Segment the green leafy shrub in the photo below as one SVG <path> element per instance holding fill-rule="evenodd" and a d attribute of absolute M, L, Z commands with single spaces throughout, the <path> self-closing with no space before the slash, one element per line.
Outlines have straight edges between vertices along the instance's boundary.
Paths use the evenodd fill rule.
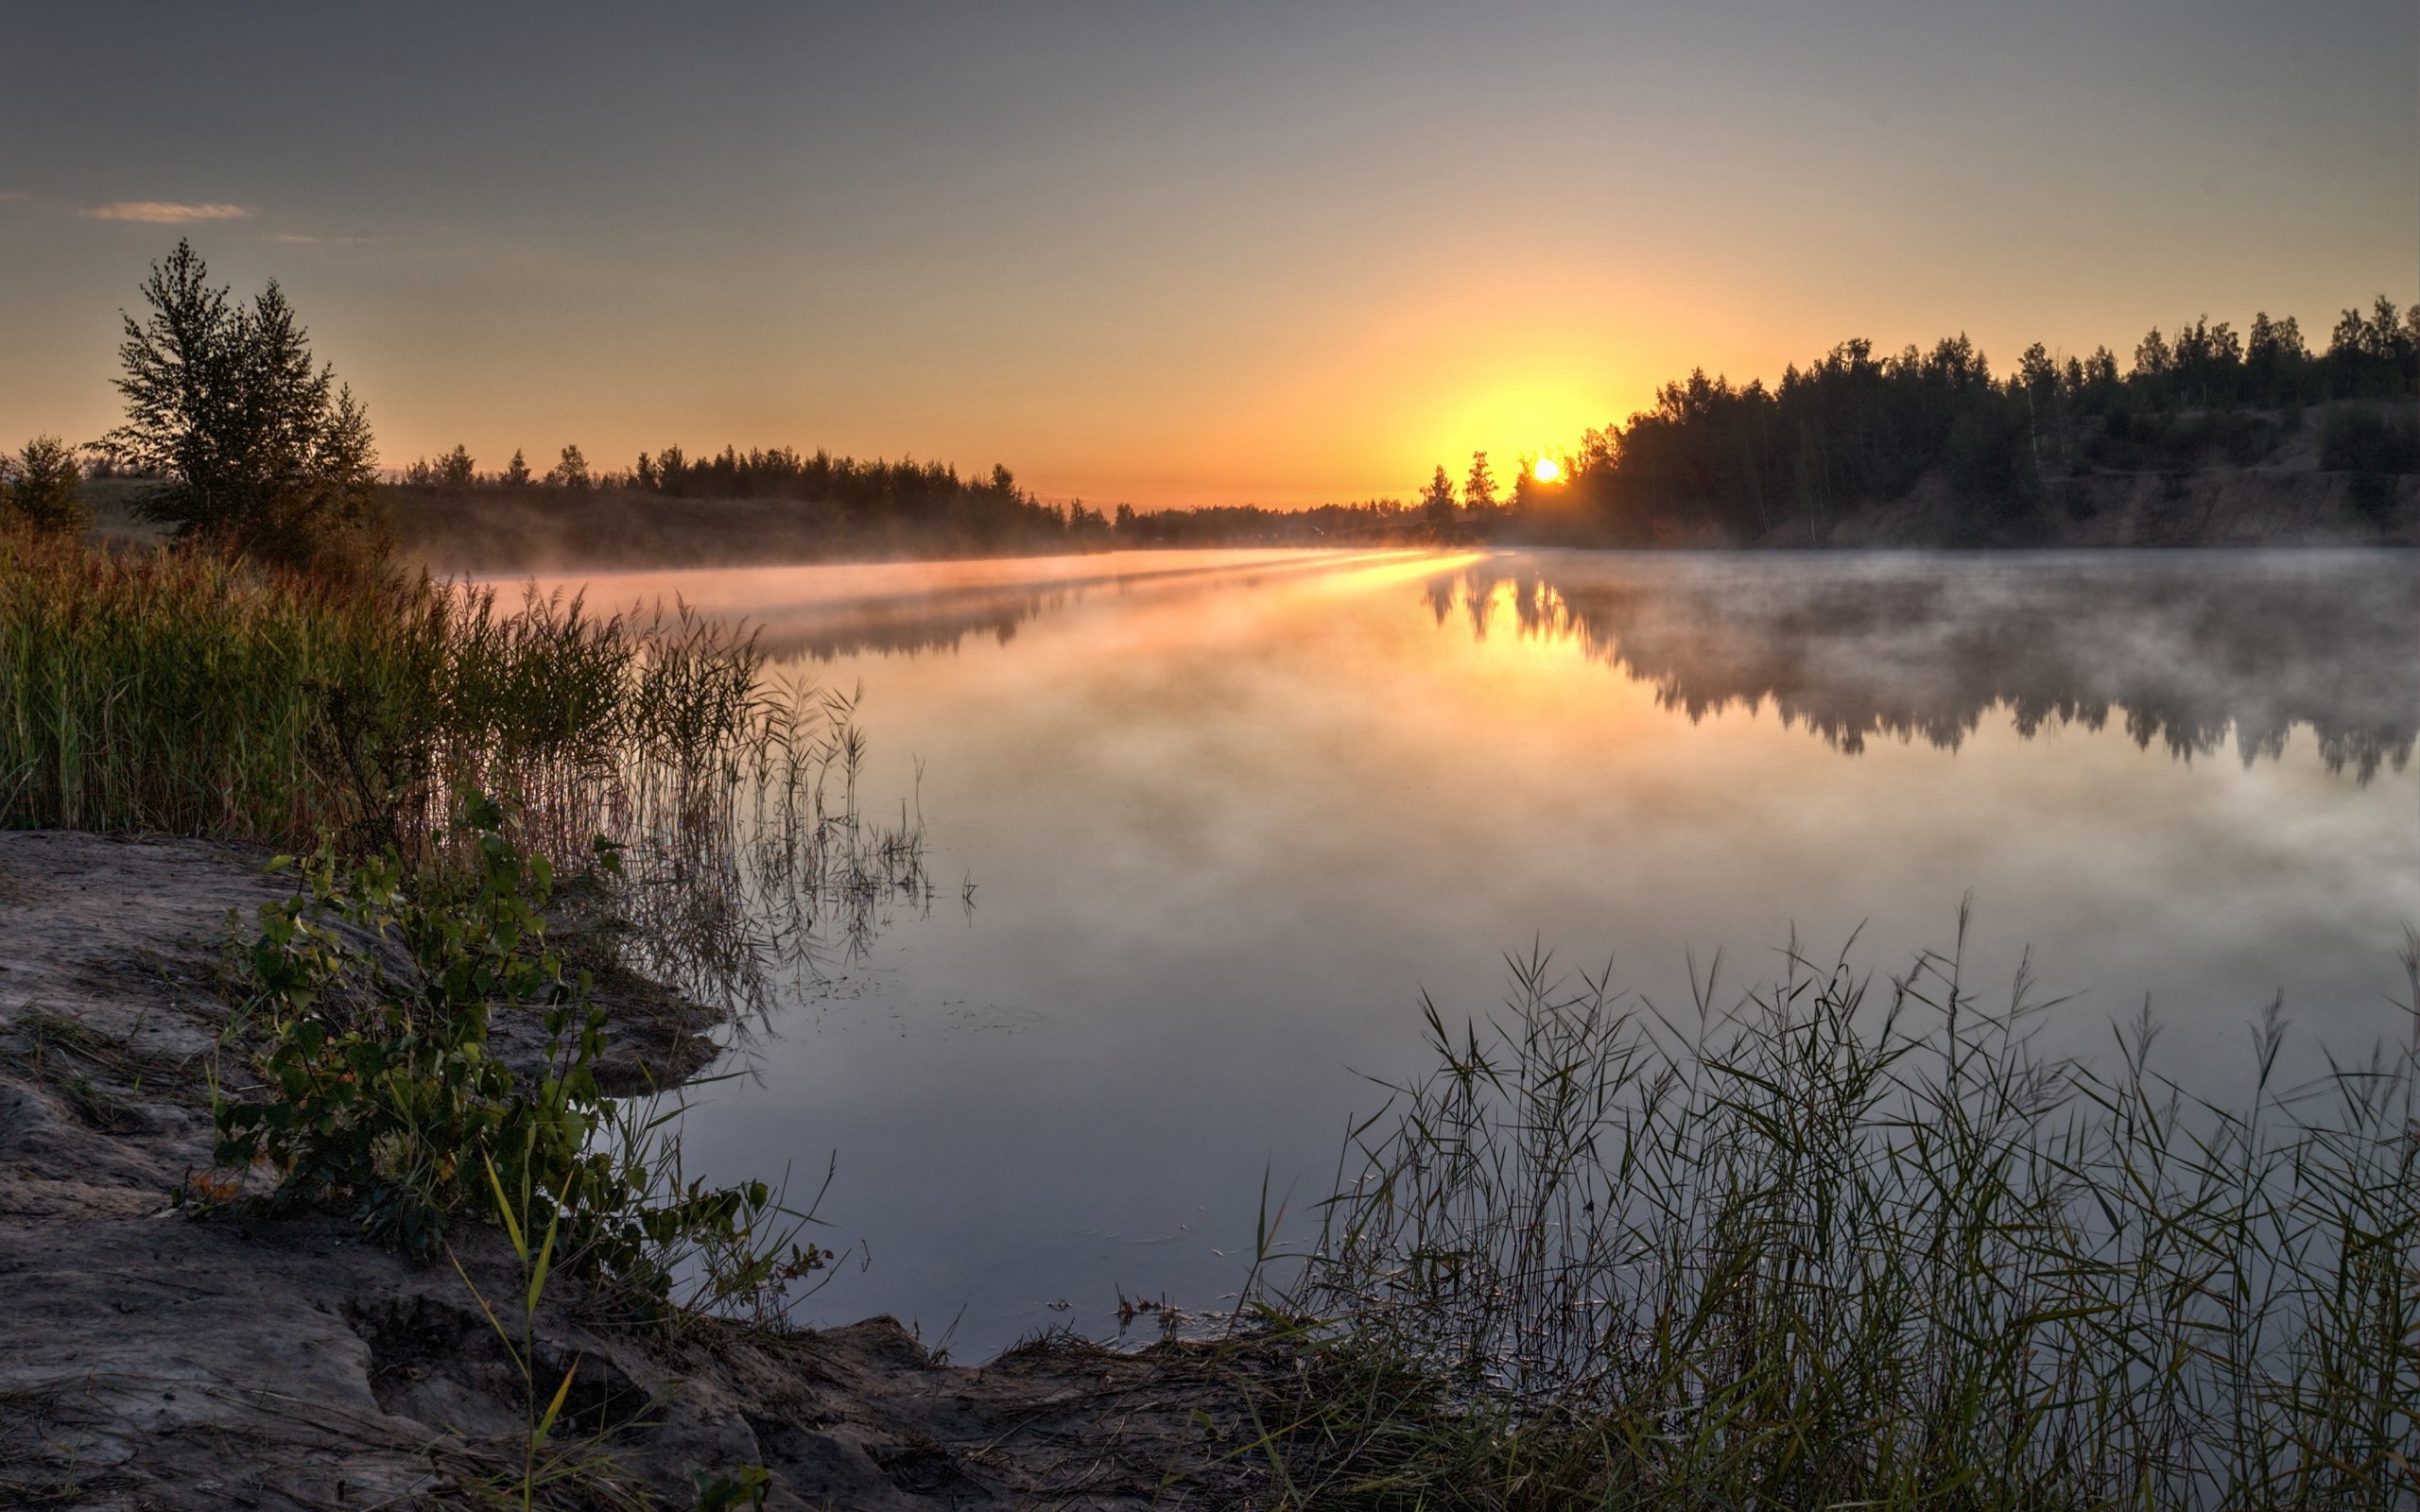
<path fill-rule="evenodd" d="M 426 1260 L 465 1217 L 495 1218 L 497 1190 L 515 1195 L 524 1226 L 556 1233 L 557 1264 L 621 1288 L 647 1305 L 670 1301 L 683 1262 L 697 1261 L 692 1300 L 719 1308 L 777 1302 L 788 1283 L 824 1264 L 764 1182 L 720 1189 L 681 1179 L 671 1113 L 608 1099 L 596 1080 L 608 1021 L 545 942 L 544 910 L 553 889 L 553 866 L 510 842 L 493 799 L 467 802 L 462 818 L 477 866 L 467 875 L 411 888 L 392 855 L 341 868 L 328 849 L 302 867 L 303 891 L 264 908 L 244 969 L 263 1084 L 256 1096 L 220 1096 L 214 1105 L 219 1162 L 239 1171 L 264 1164 L 276 1179 L 268 1209 L 347 1203 L 366 1231 Z M 495 1014 L 539 1014 L 546 1036 L 543 1066 L 519 1073 L 489 1049 Z"/>

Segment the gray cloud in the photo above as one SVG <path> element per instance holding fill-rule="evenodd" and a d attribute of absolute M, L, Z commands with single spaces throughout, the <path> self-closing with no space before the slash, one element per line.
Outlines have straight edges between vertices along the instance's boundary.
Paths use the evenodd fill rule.
<path fill-rule="evenodd" d="M 159 201 L 121 201 L 85 209 L 82 214 L 96 218 L 160 224 L 176 224 L 249 217 L 252 213 L 249 208 L 225 203 L 206 203 L 191 204 Z"/>

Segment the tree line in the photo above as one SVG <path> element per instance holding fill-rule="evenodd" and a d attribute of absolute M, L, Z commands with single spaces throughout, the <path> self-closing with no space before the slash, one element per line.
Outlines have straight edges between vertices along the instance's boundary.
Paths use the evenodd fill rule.
<path fill-rule="evenodd" d="M 2380 511 L 2392 503 L 2392 475 L 2420 469 L 2420 438 L 2394 402 L 2420 396 L 2420 305 L 2404 312 L 2381 296 L 2368 312 L 2344 310 L 2324 352 L 2310 351 L 2294 319 L 2256 315 L 2246 333 L 2200 318 L 2169 336 L 2153 327 L 2124 368 L 2105 346 L 2087 356 L 2056 356 L 2035 342 L 2003 377 L 1963 335 L 1883 356 L 1865 339 L 1844 341 L 1804 368 L 1792 364 L 1770 388 L 1760 379 L 1739 387 L 1699 370 L 1658 390 L 1654 407 L 1588 434 L 1564 460 L 1564 502 L 1579 504 L 1619 535 L 1645 539 L 1704 526 L 1750 538 L 1803 524 L 1812 533 L 1855 506 L 1898 498 L 1937 471 L 1979 527 L 2007 521 L 2037 507 L 2052 484 L 2103 471 L 2179 472 L 2218 463 L 2253 467 L 2273 455 L 2304 424 L 2306 408 L 2325 404 L 2320 465 L 2356 473 L 2355 503 Z M 1516 479 L 1516 503 L 1539 503 L 1533 478 Z"/>
<path fill-rule="evenodd" d="M 987 477 L 964 479 L 953 466 L 937 462 L 860 460 L 818 450 L 810 454 L 787 447 L 741 451 L 734 446 L 693 459 L 677 444 L 639 455 L 628 470 L 594 471 L 577 444 L 563 447 L 558 462 L 544 474 L 535 474 L 519 450 L 502 471 L 481 472 L 466 447 L 458 444 L 450 453 L 410 464 L 399 477 L 406 487 L 510 490 L 527 489 L 650 494 L 671 499 L 792 500 L 826 512 L 838 527 L 887 525 L 979 538 L 1005 538 L 1086 549 L 1192 546 L 1239 541 L 1308 541 L 1382 533 L 1411 522 L 1415 512 L 1399 499 L 1380 499 L 1288 510 L 1257 506 L 1211 506 L 1139 511 L 1128 503 L 1098 509 L 1078 498 L 1063 506 L 1046 503 L 1019 486 L 1010 469 L 995 464 Z"/>
<path fill-rule="evenodd" d="M 962 477 L 954 465 L 912 460 L 862 460 L 820 450 L 808 454 L 787 447 L 741 451 L 734 446 L 693 459 L 676 443 L 654 453 L 641 452 L 628 470 L 592 470 L 578 445 L 563 446 L 557 462 L 544 475 L 534 474 L 519 450 L 500 472 L 481 472 L 465 446 L 405 468 L 400 480 L 406 486 L 635 493 L 696 500 L 790 500 L 811 507 L 838 528 L 890 527 L 997 543 L 1107 535 L 1107 519 L 1078 502 L 1064 508 L 1043 502 L 1020 485 L 1007 467 L 996 464 L 985 477 Z"/>
<path fill-rule="evenodd" d="M 1882 355 L 1867 339 L 1847 340 L 1771 386 L 1694 372 L 1659 388 L 1652 407 L 1584 435 L 1550 482 L 1525 465 L 1501 486 L 1482 451 L 1458 487 L 1442 464 L 1409 503 L 1389 498 L 1290 511 L 1243 505 L 1150 510 L 1044 503 L 1001 465 L 971 478 L 946 463 L 860 459 L 785 447 L 689 455 L 678 444 L 640 454 L 627 470 L 594 470 L 575 444 L 540 474 L 518 450 L 503 469 L 483 472 L 464 445 L 401 470 L 406 487 L 549 490 L 559 505 L 598 490 L 678 500 L 794 500 L 806 525 L 861 539 L 996 551 L 1537 533 L 1549 521 L 1563 535 L 1613 542 L 1808 534 L 1861 505 L 1894 500 L 1937 474 L 1979 538 L 2038 511 L 2064 483 L 2105 472 L 2179 473 L 2218 462 L 2253 467 L 2275 455 L 2316 408 L 2319 465 L 2352 475 L 2352 502 L 2384 520 L 2395 498 L 2394 477 L 2420 470 L 2420 434 L 2409 403 L 2420 395 L 2420 306 L 2402 311 L 2382 295 L 2368 310 L 2345 309 L 2322 351 L 2310 348 L 2293 318 L 2257 314 L 2244 332 L 2204 318 L 2144 335 L 2124 366 L 2109 349 L 2060 357 L 2035 342 L 2004 375 L 1963 335 Z M 381 559 L 390 540 L 381 516 L 372 435 L 365 410 L 311 351 L 306 333 L 274 281 L 247 302 L 210 284 L 202 259 L 182 240 L 140 287 L 147 314 L 124 318 L 120 351 L 126 422 L 81 449 L 43 436 L 0 460 L 0 516 L 41 530 L 81 529 L 83 475 L 130 472 L 151 480 L 136 507 L 188 539 L 285 565 L 340 569 Z"/>

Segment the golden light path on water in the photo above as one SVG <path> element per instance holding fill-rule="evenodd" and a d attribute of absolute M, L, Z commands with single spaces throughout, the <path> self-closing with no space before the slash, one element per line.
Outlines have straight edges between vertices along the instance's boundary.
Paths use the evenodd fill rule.
<path fill-rule="evenodd" d="M 2030 946 L 2045 996 L 2075 995 L 2041 1022 L 2046 1046 L 2094 1054 L 2148 996 L 2171 1027 L 2163 1051 L 2179 1075 L 2224 1079 L 2243 1065 L 2244 1023 L 2282 989 L 2305 1056 L 2393 1031 L 2401 923 L 2420 915 L 2420 832 L 2408 766 L 2420 676 L 2409 559 L 2130 555 L 2123 560 L 1233 552 L 616 576 L 589 585 L 599 608 L 661 595 L 756 623 L 789 670 L 863 691 L 870 802 L 919 801 L 941 879 L 975 883 L 975 907 L 897 923 L 831 993 L 799 1000 L 756 1051 L 758 1076 L 712 1089 L 692 1123 L 692 1156 L 719 1175 L 839 1170 L 823 1215 L 874 1255 L 812 1304 L 825 1322 L 890 1309 L 937 1333 L 959 1312 L 962 1358 L 1060 1320 L 1098 1332 L 1119 1288 L 1202 1306 L 1236 1282 L 1266 1170 L 1297 1216 L 1323 1192 L 1346 1119 L 1379 1100 L 1365 1079 L 1418 1067 L 1418 994 L 1427 990 L 1451 1019 L 1499 998 L 1502 953 L 1541 943 L 1685 1016 L 1692 961 L 1738 988 L 1773 971 L 1789 939 L 1824 960 L 1862 929 L 1855 959 L 1882 983 L 1920 948 L 1948 946 L 1962 895 L 1977 899 L 1970 978 L 2000 992 Z"/>

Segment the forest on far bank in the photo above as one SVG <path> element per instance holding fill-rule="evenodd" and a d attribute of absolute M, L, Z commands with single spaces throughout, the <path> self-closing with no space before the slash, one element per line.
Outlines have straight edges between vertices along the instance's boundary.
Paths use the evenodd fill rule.
<path fill-rule="evenodd" d="M 2241 510 L 2229 541 L 2260 541 L 2264 519 L 2325 514 L 2333 541 L 2410 536 L 2420 464 L 2420 311 L 2378 297 L 2367 310 L 2346 309 L 2316 351 L 2292 318 L 2256 314 L 2244 331 L 2204 318 L 2142 336 L 2124 361 L 2104 345 L 2087 355 L 2057 355 L 2037 342 L 2002 372 L 1963 335 L 1890 353 L 1853 338 L 1768 382 L 1695 372 L 1662 386 L 1651 407 L 1584 434 L 1545 470 L 1526 456 L 1501 469 L 1478 453 L 1457 482 L 1443 464 L 1410 495 L 1286 509 L 1251 505 L 1155 508 L 1043 500 L 1001 464 L 971 476 L 943 462 L 857 458 L 783 447 L 689 455 L 678 443 L 638 455 L 628 467 L 596 467 L 572 443 L 539 470 L 518 450 L 503 467 L 484 467 L 464 446 L 389 471 L 375 488 L 377 511 L 406 551 L 449 569 L 1042 553 L 1241 544 L 1475 542 L 1652 545 L 2190 543 L 2215 538 L 2088 526 L 2095 514 L 2187 495 L 2198 481 L 2269 495 L 2272 507 Z M 159 479 L 102 447 L 85 449 L 94 502 L 134 522 Z M 1858 517 L 1910 498 L 1924 501 L 1921 523 L 1858 535 Z M 15 489 L 32 509 L 48 486 L 30 451 Z"/>
<path fill-rule="evenodd" d="M 2306 455 L 2303 468 L 2346 474 L 2350 507 L 2383 523 L 2395 507 L 2397 476 L 2420 472 L 2420 431 L 2408 402 L 2420 396 L 2420 304 L 2404 311 L 2385 297 L 2340 316 L 2324 349 L 2312 350 L 2294 318 L 2256 314 L 2244 331 L 2204 318 L 2144 335 L 2125 361 L 2104 345 L 2087 355 L 2057 355 L 2036 342 L 2002 373 L 1963 335 L 1888 354 L 1854 338 L 1769 383 L 1695 372 L 1660 387 L 1653 407 L 1580 437 L 1548 482 L 1523 457 L 1503 483 L 1481 453 L 1458 485 L 1442 464 L 1416 494 L 1302 509 L 1227 506 L 1154 509 L 1043 503 L 1002 466 L 973 479 L 940 462 L 870 461 L 781 448 L 689 456 L 677 445 L 640 455 L 628 469 L 593 471 L 575 445 L 539 474 L 517 453 L 507 468 L 483 473 L 464 449 L 406 468 L 401 492 L 516 490 L 614 493 L 669 500 L 791 502 L 835 537 L 902 541 L 922 536 L 973 550 L 1074 549 L 1459 535 L 1630 544 L 1820 536 L 1848 512 L 1904 497 L 1928 478 L 1958 517 L 1950 528 L 1979 541 L 2025 537 L 2029 522 L 2076 508 L 2082 481 L 2155 474 L 2167 483 L 2207 470 L 2256 470 Z"/>
<path fill-rule="evenodd" d="M 1852 509 L 1902 498 L 1933 474 L 1977 533 L 1984 536 L 2043 511 L 2066 484 L 2100 476 L 2260 468 L 2291 450 L 2298 438 L 2315 442 L 2317 470 L 2348 473 L 2353 508 L 2382 519 L 2395 505 L 2394 476 L 2420 471 L 2420 436 L 2406 402 L 2420 394 L 2420 305 L 2404 312 L 2381 296 L 2368 312 L 2344 310 L 2324 352 L 2310 351 L 2294 319 L 2256 315 L 2245 334 L 2201 318 L 2168 336 L 2155 327 L 2137 343 L 2126 367 L 2104 346 L 2086 356 L 2057 357 L 2036 342 L 2004 376 L 1962 335 L 1881 356 L 1864 340 L 1843 342 L 1803 369 L 1792 365 L 1776 384 L 1737 386 L 1701 371 L 1663 387 L 1653 408 L 1585 436 L 1564 470 L 1565 510 L 1622 539 L 1711 531 L 1752 540 L 1801 524 L 1813 535 Z M 1541 490 L 1525 480 L 1524 501 Z"/>

